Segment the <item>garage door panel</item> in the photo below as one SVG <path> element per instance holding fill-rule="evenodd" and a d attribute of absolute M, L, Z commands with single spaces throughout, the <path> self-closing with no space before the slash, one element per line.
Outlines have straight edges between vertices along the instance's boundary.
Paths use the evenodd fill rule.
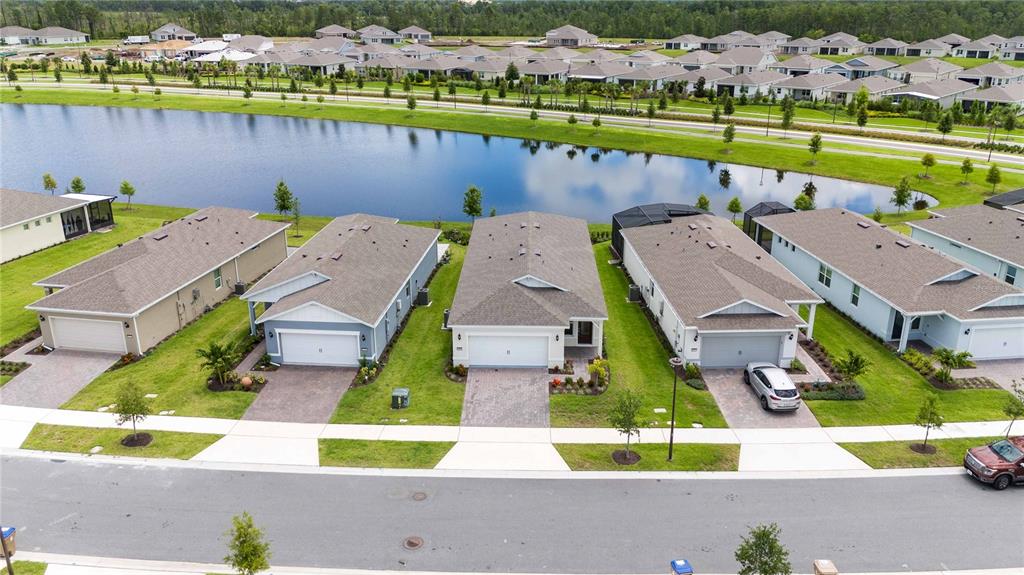
<path fill-rule="evenodd" d="M 122 353 L 126 353 L 126 345 L 122 322 L 118 321 L 77 318 L 58 317 L 50 316 L 50 327 L 55 348 Z"/>
<path fill-rule="evenodd" d="M 358 365 L 360 352 L 359 343 L 359 335 L 355 333 L 343 333 L 326 331 L 294 332 L 278 331 L 281 348 L 282 363 L 301 365 L 348 366 Z"/>
<path fill-rule="evenodd" d="M 538 336 L 495 336 L 469 335 L 469 365 L 475 367 L 546 367 L 548 363 L 548 336 L 544 335 Z"/>
<path fill-rule="evenodd" d="M 738 334 L 733 335 L 712 336 L 704 335 L 701 340 L 701 367 L 708 368 L 741 367 L 750 362 L 767 362 L 778 364 L 781 351 L 781 335 L 764 335 Z"/>
<path fill-rule="evenodd" d="M 973 327 L 968 351 L 977 359 L 1008 359 L 1024 357 L 1024 326 L 1005 326 L 1001 327 Z"/>

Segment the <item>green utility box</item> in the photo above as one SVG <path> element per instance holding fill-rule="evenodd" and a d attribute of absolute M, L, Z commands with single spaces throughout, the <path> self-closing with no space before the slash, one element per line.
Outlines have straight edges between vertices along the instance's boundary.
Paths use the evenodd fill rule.
<path fill-rule="evenodd" d="M 391 397 L 391 409 L 403 409 L 409 407 L 409 392 L 408 388 L 394 388 Z"/>

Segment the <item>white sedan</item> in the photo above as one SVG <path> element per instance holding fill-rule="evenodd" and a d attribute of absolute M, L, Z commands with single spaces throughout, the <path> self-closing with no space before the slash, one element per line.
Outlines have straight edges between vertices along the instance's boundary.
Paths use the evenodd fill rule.
<path fill-rule="evenodd" d="M 801 401 L 798 390 L 786 372 L 782 369 L 770 363 L 762 362 L 754 362 L 747 364 L 743 374 L 744 382 L 752 388 L 759 398 L 762 409 L 774 411 L 795 410 L 801 405 Z"/>

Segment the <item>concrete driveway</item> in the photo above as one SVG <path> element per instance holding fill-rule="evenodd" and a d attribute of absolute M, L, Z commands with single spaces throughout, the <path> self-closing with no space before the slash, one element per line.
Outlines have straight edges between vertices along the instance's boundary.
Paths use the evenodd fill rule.
<path fill-rule="evenodd" d="M 731 428 L 796 428 L 821 427 L 807 406 L 802 406 L 793 412 L 773 412 L 762 410 L 756 393 L 742 380 L 743 369 L 709 369 L 703 370 L 704 379 L 726 421 Z"/>
<path fill-rule="evenodd" d="M 461 422 L 462 426 L 519 427 L 549 427 L 549 395 L 548 386 L 549 376 L 545 368 L 508 369 L 495 369 L 473 368 L 468 373 Z"/>
<path fill-rule="evenodd" d="M 94 379 L 104 372 L 120 358 L 117 353 L 102 353 L 57 349 L 46 355 L 29 355 L 25 353 L 41 344 L 41 338 L 31 342 L 4 358 L 8 361 L 28 362 L 32 365 L 20 373 L 0 389 L 0 403 L 12 405 L 47 408 L 58 408 L 69 400 Z"/>
<path fill-rule="evenodd" d="M 1024 360 L 1014 359 L 981 361 L 976 361 L 976 367 L 972 369 L 960 369 L 952 370 L 953 377 L 958 378 L 985 377 L 991 379 L 1008 391 L 1012 391 L 1012 384 L 1014 380 L 1024 386 Z"/>
<path fill-rule="evenodd" d="M 262 373 L 269 381 L 243 416 L 243 420 L 276 421 L 306 423 L 328 423 L 340 400 L 349 387 L 356 374 L 356 368 L 301 366 L 286 365 L 275 371 Z"/>

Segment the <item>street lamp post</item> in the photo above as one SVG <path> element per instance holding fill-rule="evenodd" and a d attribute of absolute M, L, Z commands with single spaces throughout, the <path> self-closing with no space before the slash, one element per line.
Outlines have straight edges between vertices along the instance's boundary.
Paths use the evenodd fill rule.
<path fill-rule="evenodd" d="M 766 138 L 769 134 L 770 125 L 771 117 L 771 111 L 773 102 L 769 98 L 768 115 L 766 125 Z"/>
<path fill-rule="evenodd" d="M 676 413 L 676 402 L 678 373 L 680 368 L 684 365 L 684 361 L 678 357 L 671 357 L 669 363 L 673 372 L 673 388 L 672 405 L 670 425 L 670 437 L 668 455 L 668 459 L 669 463 L 673 460 L 674 432 Z"/>

